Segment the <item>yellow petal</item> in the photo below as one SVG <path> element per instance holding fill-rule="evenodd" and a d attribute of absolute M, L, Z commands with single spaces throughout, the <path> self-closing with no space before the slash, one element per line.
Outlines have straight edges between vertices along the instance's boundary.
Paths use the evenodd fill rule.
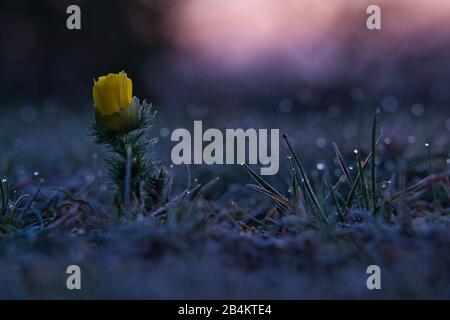
<path fill-rule="evenodd" d="M 132 100 L 132 82 L 123 71 L 115 75 L 111 73 L 106 76 L 99 77 L 98 81 L 94 82 L 93 93 L 94 104 L 98 112 L 102 115 L 110 115 L 123 109 L 127 110 Z"/>
<path fill-rule="evenodd" d="M 94 84 L 93 91 L 94 104 L 96 107 L 98 112 L 103 115 L 109 115 L 113 113 L 118 112 L 120 109 L 119 101 L 114 97 L 114 91 L 113 78 L 109 75 L 106 77 L 100 77 L 98 81 Z"/>
<path fill-rule="evenodd" d="M 120 89 L 119 88 L 120 96 L 120 104 L 121 108 L 127 110 L 130 104 L 132 99 L 131 94 L 132 96 L 132 84 L 131 79 L 128 79 L 126 73 L 122 72 L 121 72 L 118 77 Z"/>

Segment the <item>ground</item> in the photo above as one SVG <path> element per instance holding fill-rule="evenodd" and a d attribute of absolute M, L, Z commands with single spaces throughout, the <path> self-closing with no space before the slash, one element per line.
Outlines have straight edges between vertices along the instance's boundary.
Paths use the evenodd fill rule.
<path fill-rule="evenodd" d="M 247 184 L 257 184 L 242 166 L 214 166 L 170 167 L 170 146 L 166 131 L 173 128 L 170 112 L 161 111 L 152 133 L 161 138 L 154 155 L 171 171 L 174 181 L 171 199 L 178 199 L 188 185 L 213 183 L 197 197 L 199 189 L 183 196 L 169 210 L 153 210 L 119 219 L 114 201 L 114 187 L 110 184 L 104 158 L 106 152 L 93 143 L 88 131 L 92 115 L 88 110 L 47 107 L 11 111 L 0 119 L 0 172 L 8 181 L 10 189 L 10 205 L 22 195 L 30 195 L 17 204 L 17 221 L 0 223 L 0 298 L 85 298 L 206 299 L 389 298 L 450 298 L 449 212 L 449 120 L 436 111 L 417 116 L 407 107 L 394 112 L 383 112 L 379 115 L 377 136 L 383 135 L 377 148 L 377 193 L 380 201 L 399 196 L 385 203 L 376 214 L 364 207 L 364 191 L 359 189 L 350 209 L 343 206 L 349 192 L 347 185 L 336 189 L 337 207 L 327 185 L 336 185 L 342 175 L 332 143 L 337 143 L 348 165 L 352 179 L 356 178 L 358 167 L 352 149 L 359 148 L 363 160 L 370 154 L 373 112 L 370 108 L 337 114 L 335 109 L 291 113 L 250 113 L 240 118 L 216 112 L 214 116 L 230 127 L 249 127 L 253 126 L 277 128 L 288 135 L 307 172 L 313 189 L 328 220 L 327 224 L 320 223 L 302 185 L 298 209 L 290 211 Z M 289 149 L 282 147 L 280 174 L 265 178 L 287 199 L 293 203 L 291 175 L 288 161 Z M 66 289 L 66 267 L 73 264 L 80 265 L 82 272 L 82 291 Z M 373 263 L 381 267 L 381 290 L 368 290 L 366 268 Z M 369 186 L 371 178 L 369 166 L 366 171 Z M 193 122 L 184 120 L 185 127 L 190 128 Z"/>

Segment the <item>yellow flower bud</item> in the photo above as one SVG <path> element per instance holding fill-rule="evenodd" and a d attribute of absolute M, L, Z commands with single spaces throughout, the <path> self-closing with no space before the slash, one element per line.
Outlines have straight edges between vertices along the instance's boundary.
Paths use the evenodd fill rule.
<path fill-rule="evenodd" d="M 137 98 L 132 98 L 132 80 L 128 78 L 126 72 L 121 72 L 117 74 L 110 73 L 106 76 L 102 76 L 96 81 L 94 81 L 93 90 L 93 96 L 96 113 L 96 120 L 98 124 L 112 133 L 124 133 L 136 127 L 140 118 L 140 105 Z"/>

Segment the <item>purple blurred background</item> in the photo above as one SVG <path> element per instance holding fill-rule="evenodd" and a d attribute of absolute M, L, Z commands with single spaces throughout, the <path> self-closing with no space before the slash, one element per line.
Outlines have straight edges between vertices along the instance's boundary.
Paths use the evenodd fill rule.
<path fill-rule="evenodd" d="M 2 108 L 9 106 L 55 102 L 60 105 L 82 108 L 90 99 L 92 80 L 102 74 L 124 70 L 134 79 L 134 93 L 167 108 L 184 110 L 190 104 L 215 104 L 219 110 L 241 107 L 267 109 L 288 97 L 285 108 L 301 109 L 310 106 L 327 108 L 339 104 L 344 109 L 360 102 L 383 106 L 389 111 L 401 102 L 410 105 L 417 103 L 446 110 L 450 97 L 450 27 L 450 2 L 445 0 L 360 1 L 356 0 L 239 0 L 217 1 L 204 0 L 64 1 L 58 0 L 36 1 L 21 1 L 3 0 L 0 13 L 0 91 Z M 82 13 L 82 31 L 66 30 L 66 7 L 71 4 L 80 5 Z M 378 4 L 382 11 L 382 30 L 371 31 L 366 28 L 366 9 L 369 4 Z"/>

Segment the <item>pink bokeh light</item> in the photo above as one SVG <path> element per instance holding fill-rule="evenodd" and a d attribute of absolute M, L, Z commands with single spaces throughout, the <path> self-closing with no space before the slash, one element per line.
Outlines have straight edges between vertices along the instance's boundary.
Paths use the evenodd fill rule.
<path fill-rule="evenodd" d="M 180 1 L 172 10 L 168 24 L 176 54 L 178 64 L 185 65 L 188 70 L 220 75 L 246 74 L 266 68 L 290 74 L 302 73 L 303 77 L 312 80 L 322 80 L 339 76 L 341 72 L 359 73 L 366 66 L 384 61 L 391 62 L 406 54 L 415 55 L 448 45 L 450 37 L 450 0 L 421 0 L 375 1 L 337 0 L 318 1 L 314 0 L 232 0 L 222 1 L 200 0 Z M 378 4 L 382 11 L 382 29 L 374 31 L 366 30 L 366 9 L 369 4 Z"/>

